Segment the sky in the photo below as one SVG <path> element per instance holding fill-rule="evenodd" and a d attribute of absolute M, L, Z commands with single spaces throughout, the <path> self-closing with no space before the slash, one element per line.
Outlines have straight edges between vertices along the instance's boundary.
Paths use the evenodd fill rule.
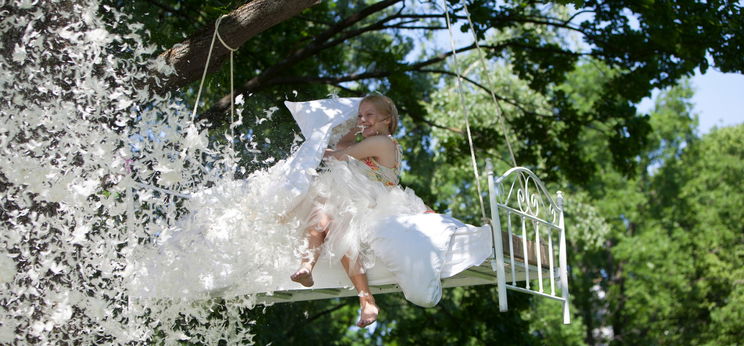
<path fill-rule="evenodd" d="M 701 135 L 709 132 L 714 126 L 719 127 L 735 125 L 744 123 L 744 75 L 740 74 L 718 72 L 713 69 L 709 69 L 704 75 L 696 74 L 691 80 L 695 92 L 692 101 L 694 105 L 694 112 L 699 116 L 699 131 Z"/>
<path fill-rule="evenodd" d="M 704 74 L 698 72 L 690 79 L 694 92 L 692 99 L 693 109 L 692 113 L 698 115 L 698 134 L 703 135 L 710 132 L 715 127 L 720 128 L 744 123 L 744 75 L 733 73 L 722 73 L 712 68 Z M 647 113 L 651 111 L 654 104 L 652 98 L 657 96 L 659 92 L 657 88 L 653 92 L 651 97 L 644 98 L 638 106 L 638 112 Z"/>

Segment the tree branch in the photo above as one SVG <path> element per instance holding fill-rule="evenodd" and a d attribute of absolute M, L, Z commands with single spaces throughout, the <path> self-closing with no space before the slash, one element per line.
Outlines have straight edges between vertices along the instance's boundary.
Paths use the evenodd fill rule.
<path fill-rule="evenodd" d="M 566 29 L 571 30 L 578 32 L 587 37 L 591 37 L 592 36 L 580 28 L 571 25 L 567 22 L 555 18 L 547 17 L 538 18 L 522 17 L 512 17 L 508 19 L 518 23 L 528 23 L 542 25 L 553 26 Z"/>
<path fill-rule="evenodd" d="M 285 338 L 293 334 L 298 329 L 300 325 L 304 327 L 323 316 L 331 313 L 342 308 L 348 304 L 348 300 L 335 306 L 319 312 L 314 315 L 309 317 L 305 320 L 301 320 L 296 323 L 286 330 L 285 335 L 284 333 Z"/>
<path fill-rule="evenodd" d="M 440 125 L 422 117 L 417 119 L 418 120 L 430 126 L 450 131 L 459 134 L 464 134 L 464 132 L 462 129 L 453 127 L 449 127 L 441 125 Z"/>
<path fill-rule="evenodd" d="M 345 90 L 355 95 L 359 95 L 359 92 L 341 86 L 340 83 L 359 80 L 377 78 L 384 78 L 396 72 L 394 71 L 381 71 L 377 72 L 371 72 L 338 77 L 281 77 L 272 80 L 269 84 L 310 84 L 312 83 L 332 85 Z M 414 119 L 430 126 L 454 132 L 459 134 L 463 133 L 462 129 L 440 125 L 434 122 L 421 117 L 418 117 Z"/>
<path fill-rule="evenodd" d="M 311 316 L 305 321 L 303 321 L 305 325 L 306 324 L 309 323 L 325 315 L 332 313 L 332 312 L 340 309 L 348 304 L 348 300 L 335 306 L 317 313 L 315 315 Z"/>
<path fill-rule="evenodd" d="M 287 58 L 265 70 L 257 76 L 249 80 L 235 90 L 235 95 L 240 94 L 253 92 L 268 82 L 278 74 L 301 61 L 316 54 L 322 50 L 341 43 L 347 39 L 373 29 L 372 28 L 396 16 L 391 16 L 367 27 L 346 33 L 343 37 L 327 43 L 330 38 L 373 14 L 397 3 L 403 0 L 386 0 L 367 7 L 341 21 L 319 35 L 307 46 L 290 53 Z M 206 119 L 214 124 L 216 119 L 230 106 L 230 95 L 226 95 L 219 100 L 208 110 L 199 116 L 202 119 Z"/>
<path fill-rule="evenodd" d="M 340 83 L 367 79 L 388 77 L 396 72 L 414 71 L 418 69 L 444 61 L 455 52 L 460 53 L 477 48 L 475 44 L 437 55 L 429 59 L 410 65 L 402 65 L 399 69 L 384 71 L 373 71 L 338 77 L 274 76 L 310 55 L 311 50 L 303 48 L 307 56 L 294 55 L 271 67 L 259 75 L 253 78 L 235 90 L 235 95 L 255 92 L 261 87 L 285 84 L 301 84 L 314 83 L 335 85 Z M 219 100 L 207 111 L 198 115 L 199 119 L 205 119 L 214 125 L 218 122 L 230 105 L 230 94 L 224 96 Z M 507 47 L 511 42 L 507 41 L 497 45 L 481 45 L 485 49 L 498 50 Z M 398 15 L 383 19 L 369 26 L 375 26 Z M 337 44 L 344 41 L 339 39 L 326 44 Z M 363 28 L 352 32 L 367 30 Z M 326 45 L 321 45 L 317 47 L 326 47 Z M 313 51 L 312 55 L 318 53 Z"/>
<path fill-rule="evenodd" d="M 588 52 L 574 52 L 550 47 L 546 47 L 527 45 L 522 44 L 518 43 L 512 43 L 511 46 L 518 47 L 522 48 L 526 50 L 532 50 L 539 51 L 548 52 L 565 55 L 578 56 L 594 56 L 595 54 Z"/>
<path fill-rule="evenodd" d="M 585 13 L 595 13 L 595 11 L 591 10 L 580 10 L 582 11 L 578 11 L 575 13 L 570 17 L 566 20 L 562 22 L 567 25 L 574 19 L 578 16 Z"/>
<path fill-rule="evenodd" d="M 383 26 L 384 29 L 400 29 L 419 30 L 446 30 L 447 28 L 448 27 L 436 26 L 409 26 L 394 24 L 396 25 L 393 25 Z"/>
<path fill-rule="evenodd" d="M 330 28 L 315 37 L 312 43 L 305 47 L 297 50 L 289 54 L 283 62 L 287 62 L 298 61 L 314 54 L 323 49 L 328 48 L 328 45 L 324 43 L 337 34 L 359 22 L 376 12 L 384 9 L 403 0 L 386 0 L 367 7 L 337 23 Z M 353 37 L 348 34 L 343 37 L 348 38 Z M 386 18 L 379 22 L 385 22 L 389 19 Z M 360 31 L 357 35 L 362 33 L 367 31 Z M 388 18 L 393 18 L 393 16 Z"/>
<path fill-rule="evenodd" d="M 331 84 L 331 85 L 345 91 L 350 94 L 358 97 L 361 96 L 363 96 L 363 92 L 359 92 L 361 91 L 351 89 L 344 86 L 339 83 L 337 84 Z"/>
<path fill-rule="evenodd" d="M 454 53 L 451 51 L 443 53 L 424 61 L 411 65 L 400 65 L 400 68 L 383 71 L 373 71 L 348 75 L 344 76 L 326 77 L 304 76 L 278 76 L 265 81 L 261 85 L 262 87 L 275 85 L 290 84 L 307 84 L 316 83 L 333 85 L 346 82 L 377 78 L 383 78 L 388 77 L 394 73 L 399 72 L 414 71 L 426 66 L 432 65 L 442 61 Z M 225 96 L 206 113 L 220 113 L 225 111 L 229 105 L 229 95 Z M 455 50 L 459 53 L 467 51 L 476 48 L 475 44 Z M 248 92 L 254 92 L 258 89 L 246 88 L 245 87 L 236 91 L 236 94 Z M 227 96 L 227 104 L 222 106 L 222 101 Z M 492 48 L 497 46 L 480 46 Z M 212 120 L 214 119 L 207 116 L 207 119 Z"/>
<path fill-rule="evenodd" d="M 341 84 L 347 82 L 388 77 L 395 73 L 415 71 L 416 72 L 453 74 L 443 70 L 426 70 L 425 67 L 439 63 L 445 60 L 454 53 L 453 51 L 441 53 L 426 60 L 408 65 L 400 65 L 387 71 L 371 71 L 343 76 L 281 76 L 280 74 L 301 61 L 315 55 L 324 50 L 345 42 L 366 32 L 391 28 L 401 25 L 400 28 L 411 29 L 412 27 L 403 25 L 414 22 L 410 20 L 402 20 L 396 24 L 388 25 L 384 24 L 396 19 L 442 18 L 444 15 L 420 14 L 401 14 L 402 8 L 396 13 L 366 26 L 350 31 L 345 30 L 373 14 L 403 0 L 387 0 L 369 6 L 339 22 L 315 37 L 310 44 L 291 53 L 283 60 L 275 64 L 249 80 L 235 90 L 235 94 L 251 93 L 268 86 L 291 84 L 324 84 L 342 88 Z M 199 115 L 199 118 L 208 120 L 212 124 L 219 124 L 224 113 L 230 105 L 230 95 L 226 95 L 221 98 L 207 111 Z M 585 53 L 576 53 L 567 51 L 536 47 L 522 47 L 517 42 L 509 41 L 504 41 L 496 45 L 482 45 L 482 49 L 500 50 L 510 46 L 516 46 L 533 49 L 545 49 L 565 54 L 583 55 Z M 522 113 L 545 117 L 546 115 L 527 110 L 517 102 L 497 95 L 497 99 L 508 103 L 519 109 Z M 490 93 L 490 89 L 469 78 L 465 77 L 468 82 Z M 477 48 L 475 44 L 456 49 L 455 52 L 460 53 Z M 421 119 L 421 121 L 435 127 L 448 129 L 457 133 L 461 130 L 444 127 Z M 434 27 L 426 26 L 420 28 L 434 29 Z"/>
<path fill-rule="evenodd" d="M 297 15 L 296 18 L 304 20 L 308 22 L 329 27 L 334 24 L 333 22 L 329 22 L 318 20 L 318 19 L 307 16 L 301 15 Z"/>
<path fill-rule="evenodd" d="M 431 19 L 435 18 L 440 19 L 446 18 L 444 14 L 405 14 L 407 15 L 402 15 L 398 17 L 401 18 L 423 19 Z M 467 20 L 467 16 L 450 16 L 451 19 L 462 19 Z"/>
<path fill-rule="evenodd" d="M 367 72 L 348 75 L 344 76 L 330 77 L 297 76 L 284 76 L 276 77 L 267 82 L 265 86 L 288 84 L 328 84 L 335 85 L 339 83 L 369 79 L 389 77 L 395 71 L 373 71 L 371 72 Z"/>
<path fill-rule="evenodd" d="M 439 54 L 427 60 L 411 65 L 410 64 L 411 68 L 408 70 L 416 70 L 445 60 L 456 52 L 457 54 L 467 51 L 478 48 L 473 42 L 471 45 L 454 50 L 456 51 L 451 51 Z M 497 45 L 480 45 L 481 48 L 493 50 L 500 50 L 514 44 L 509 41 L 505 41 Z"/>
<path fill-rule="evenodd" d="M 377 30 L 381 30 L 385 28 L 384 23 L 385 23 L 396 18 L 396 16 L 390 16 L 370 25 L 364 27 L 356 30 L 346 32 L 343 36 L 339 37 L 334 40 L 317 46 L 314 50 L 312 54 L 313 55 L 320 51 L 321 51 L 345 42 L 349 39 L 360 35 L 366 32 Z"/>
<path fill-rule="evenodd" d="M 551 115 L 543 114 L 525 109 L 523 105 L 514 100 L 501 96 L 494 92 L 493 93 L 497 100 L 505 102 L 517 108 L 524 114 L 528 114 L 543 117 L 554 117 Z M 474 80 L 467 77 L 468 76 L 460 76 L 466 81 L 481 89 L 490 94 L 492 93 L 491 89 L 479 83 Z M 420 69 L 419 72 L 428 73 L 436 73 L 445 74 L 457 77 L 457 74 L 450 71 L 445 70 L 433 69 Z"/>
<path fill-rule="evenodd" d="M 428 73 L 432 73 L 445 74 L 456 77 L 459 76 L 455 73 L 450 71 L 438 69 L 419 69 L 418 72 Z M 485 86 L 468 77 L 463 75 L 458 75 L 464 80 L 485 91 L 488 93 L 491 93 L 491 90 Z M 504 101 L 506 101 L 506 99 L 494 93 L 497 99 Z"/>
<path fill-rule="evenodd" d="M 271 27 L 299 13 L 303 10 L 318 3 L 320 0 L 255 0 L 247 3 L 234 10 L 221 22 L 220 33 L 227 44 L 233 48 L 237 48 L 253 37 Z M 149 85 L 152 89 L 161 93 L 187 85 L 201 77 L 215 27 L 211 25 L 196 33 L 184 41 L 159 54 L 167 63 L 175 68 L 176 74 L 169 76 L 165 76 L 153 71 L 153 75 L 160 79 L 162 86 L 158 86 L 154 81 Z M 214 72 L 224 61 L 230 50 L 217 43 L 214 48 L 208 69 L 208 73 Z"/>

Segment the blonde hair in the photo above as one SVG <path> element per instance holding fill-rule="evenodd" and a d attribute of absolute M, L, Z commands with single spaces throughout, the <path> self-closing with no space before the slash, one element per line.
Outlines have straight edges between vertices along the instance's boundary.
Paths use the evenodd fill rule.
<path fill-rule="evenodd" d="M 388 126 L 391 135 L 393 135 L 397 129 L 399 117 L 397 109 L 393 101 L 389 97 L 379 94 L 371 94 L 373 95 L 368 95 L 361 100 L 360 105 L 365 102 L 370 102 L 374 106 L 376 110 L 388 116 L 391 120 Z"/>

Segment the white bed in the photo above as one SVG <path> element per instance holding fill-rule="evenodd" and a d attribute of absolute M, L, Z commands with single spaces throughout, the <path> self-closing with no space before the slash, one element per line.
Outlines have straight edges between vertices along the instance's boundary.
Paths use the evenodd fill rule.
<path fill-rule="evenodd" d="M 373 243 L 373 248 L 378 255 L 376 265 L 367 273 L 371 292 L 375 294 L 398 292 L 402 291 L 408 300 L 418 305 L 426 307 L 433 306 L 440 300 L 442 287 L 468 286 L 497 283 L 496 272 L 492 269 L 493 237 L 490 226 L 477 227 L 465 224 L 449 216 L 440 214 L 420 214 L 393 218 L 382 223 Z M 257 303 L 275 303 L 354 296 L 356 292 L 340 264 L 326 261 L 321 258 L 314 272 L 315 286 L 307 288 L 289 280 L 292 267 L 285 273 L 278 273 L 273 282 L 277 283 L 275 291 L 266 293 L 259 292 Z M 514 266 L 507 264 L 508 271 L 514 268 L 517 281 L 524 281 L 526 274 L 524 262 L 517 259 Z M 537 266 L 529 265 L 533 279 L 537 277 Z M 549 268 L 542 268 L 543 276 L 547 279 L 550 275 Z M 217 297 L 225 291 L 217 290 L 211 293 Z M 554 269 L 553 278 L 558 273 Z"/>

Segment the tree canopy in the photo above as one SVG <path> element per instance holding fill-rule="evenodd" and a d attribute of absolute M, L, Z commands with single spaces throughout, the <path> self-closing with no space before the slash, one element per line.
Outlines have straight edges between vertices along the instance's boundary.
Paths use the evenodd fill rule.
<path fill-rule="evenodd" d="M 737 3 L 680 1 L 642 4 L 620 2 L 584 1 L 554 3 L 477 1 L 452 1 L 446 2 L 456 30 L 469 30 L 466 19 L 469 13 L 483 48 L 491 64 L 509 66 L 512 73 L 532 91 L 546 98 L 538 106 L 508 96 L 508 90 L 495 92 L 502 104 L 515 107 L 504 116 L 518 139 L 529 144 L 517 153 L 522 165 L 536 165 L 537 147 L 545 154 L 547 169 L 565 174 L 574 181 L 596 171 L 598 163 L 578 154 L 576 138 L 599 123 L 604 124 L 605 144 L 610 147 L 614 165 L 629 175 L 650 132 L 647 115 L 637 113 L 634 105 L 654 89 L 673 85 L 680 78 L 709 67 L 709 57 L 718 69 L 729 72 L 742 72 L 742 8 Z M 322 97 L 330 93 L 355 96 L 375 90 L 387 94 L 397 101 L 410 134 L 443 126 L 433 121 L 426 109 L 436 85 L 455 70 L 446 60 L 452 52 L 446 49 L 428 49 L 436 31 L 446 31 L 443 3 L 436 1 L 413 2 L 388 0 L 379 2 L 363 1 L 323 2 L 261 33 L 240 47 L 235 56 L 237 92 L 274 103 L 287 97 L 305 99 Z M 107 4 L 127 10 L 150 31 L 153 41 L 164 50 L 210 36 L 214 21 L 222 14 L 228 14 L 227 22 L 244 1 L 128 1 L 106 0 Z M 588 59 L 604 63 L 616 72 L 605 83 L 594 107 L 580 111 L 562 90 L 550 88 L 562 82 L 578 61 Z M 228 75 L 223 67 L 207 89 L 205 109 L 200 115 L 218 127 L 226 125 L 226 111 L 229 106 Z M 502 145 L 492 133 L 498 129 L 475 127 L 477 137 L 490 139 L 477 144 L 481 149 Z M 499 85 L 486 85 L 482 79 L 471 78 L 473 88 L 499 90 Z M 457 42 L 458 51 L 463 53 L 475 49 L 472 40 Z M 279 121 L 292 122 L 286 114 Z M 181 88 L 189 96 L 194 89 Z M 205 46 L 194 47 L 206 54 Z"/>

